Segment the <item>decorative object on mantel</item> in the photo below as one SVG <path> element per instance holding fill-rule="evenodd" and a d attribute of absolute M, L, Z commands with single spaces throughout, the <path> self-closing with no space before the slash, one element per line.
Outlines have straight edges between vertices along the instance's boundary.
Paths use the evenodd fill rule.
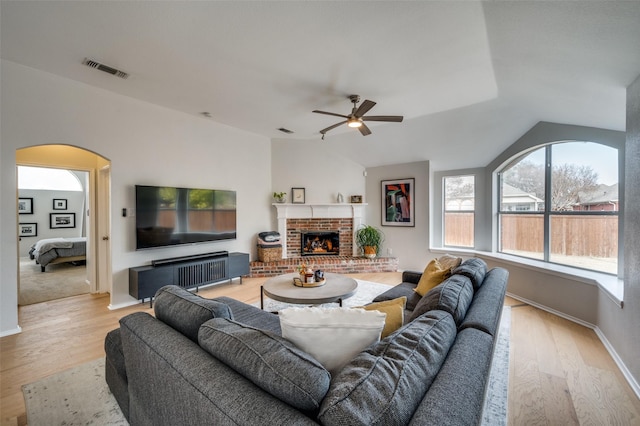
<path fill-rule="evenodd" d="M 353 203 L 362 203 L 362 195 L 354 195 L 350 196 L 350 202 Z"/>
<path fill-rule="evenodd" d="M 337 203 L 342 203 L 344 202 L 344 198 L 342 194 L 342 193 L 339 192 L 337 196 Z"/>
<path fill-rule="evenodd" d="M 384 233 L 379 229 L 370 225 L 363 225 L 355 231 L 355 240 L 357 245 L 362 251 L 365 257 L 370 258 L 375 258 L 378 254 L 381 248 L 382 243 L 384 240 Z"/>
<path fill-rule="evenodd" d="M 305 202 L 305 188 L 292 188 L 292 203 L 300 204 L 304 204 Z"/>
<path fill-rule="evenodd" d="M 275 202 L 280 203 L 285 203 L 286 201 L 286 192 L 273 192 L 273 198 Z"/>
<path fill-rule="evenodd" d="M 415 215 L 414 210 L 414 194 L 415 178 L 406 178 L 408 179 L 385 180 L 381 181 L 382 191 L 382 226 L 394 226 L 411 227 L 415 226 L 414 219 Z"/>

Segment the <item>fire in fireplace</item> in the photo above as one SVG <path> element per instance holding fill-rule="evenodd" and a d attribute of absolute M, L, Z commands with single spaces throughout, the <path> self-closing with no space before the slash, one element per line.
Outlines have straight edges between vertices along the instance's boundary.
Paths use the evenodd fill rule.
<path fill-rule="evenodd" d="M 339 232 L 335 231 L 301 231 L 301 256 L 326 255 L 339 255 Z"/>

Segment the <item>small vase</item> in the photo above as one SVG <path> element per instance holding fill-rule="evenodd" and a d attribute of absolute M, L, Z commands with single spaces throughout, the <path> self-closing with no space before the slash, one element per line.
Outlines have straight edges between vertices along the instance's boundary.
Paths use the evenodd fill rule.
<path fill-rule="evenodd" d="M 337 201 L 338 203 L 342 203 L 344 202 L 344 198 L 342 194 L 340 193 L 338 193 L 337 197 Z"/>
<path fill-rule="evenodd" d="M 285 203 L 286 201 L 286 197 L 279 197 L 274 199 L 276 203 Z"/>

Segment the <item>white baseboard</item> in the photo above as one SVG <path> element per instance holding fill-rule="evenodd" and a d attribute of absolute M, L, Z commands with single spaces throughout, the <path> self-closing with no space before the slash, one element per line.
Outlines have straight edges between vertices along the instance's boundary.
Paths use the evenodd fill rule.
<path fill-rule="evenodd" d="M 564 313 L 540 304 L 536 302 L 530 300 L 507 292 L 506 295 L 514 299 L 518 300 L 535 307 L 563 318 L 568 320 L 579 324 L 592 329 L 595 329 L 595 325 L 575 317 L 568 315 Z"/>
<path fill-rule="evenodd" d="M 0 333 L 0 337 L 3 337 L 21 333 L 22 331 L 22 330 L 20 326 L 17 326 L 16 328 L 9 330 L 4 331 Z"/>
<path fill-rule="evenodd" d="M 638 398 L 640 399 L 640 386 L 628 369 L 613 347 L 599 328 L 592 324 L 540 304 L 519 296 L 507 292 L 507 296 L 525 303 L 568 320 L 594 330 L 594 331 L 609 353 Z"/>
<path fill-rule="evenodd" d="M 597 327 L 595 327 L 594 330 L 596 334 L 599 338 L 607 350 L 633 390 L 637 397 L 640 399 L 640 386 L 617 353 L 606 337 L 601 330 Z"/>
<path fill-rule="evenodd" d="M 142 303 L 138 300 L 134 301 L 127 302 L 116 304 L 109 304 L 108 307 L 109 310 L 116 310 L 135 305 Z"/>

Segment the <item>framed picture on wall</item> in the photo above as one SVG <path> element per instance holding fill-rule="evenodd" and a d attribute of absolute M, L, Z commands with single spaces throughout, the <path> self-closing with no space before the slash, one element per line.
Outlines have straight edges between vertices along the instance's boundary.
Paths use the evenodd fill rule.
<path fill-rule="evenodd" d="M 67 199 L 53 199 L 53 210 L 67 210 Z"/>
<path fill-rule="evenodd" d="M 406 178 L 408 179 L 384 180 L 381 182 L 382 196 L 382 226 L 392 226 L 411 227 L 415 226 L 414 194 L 415 178 Z"/>
<path fill-rule="evenodd" d="M 20 223 L 18 226 L 18 236 L 21 237 L 36 237 L 37 235 L 37 223 Z"/>
<path fill-rule="evenodd" d="M 304 204 L 305 202 L 305 188 L 292 188 L 292 203 L 297 203 Z"/>
<path fill-rule="evenodd" d="M 33 198 L 22 198 L 22 197 L 18 199 L 18 213 L 21 214 L 33 214 Z"/>
<path fill-rule="evenodd" d="M 75 228 L 75 213 L 50 213 L 50 229 L 61 228 Z"/>

